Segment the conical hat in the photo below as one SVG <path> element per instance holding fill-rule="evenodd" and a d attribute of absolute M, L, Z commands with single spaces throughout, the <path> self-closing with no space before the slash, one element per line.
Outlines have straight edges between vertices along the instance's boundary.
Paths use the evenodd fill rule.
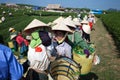
<path fill-rule="evenodd" d="M 63 20 L 64 24 L 71 27 L 76 28 L 75 24 L 74 23 L 71 19 L 72 18 L 68 17 Z"/>
<path fill-rule="evenodd" d="M 10 31 L 14 29 L 15 28 L 10 27 L 9 30 Z"/>
<path fill-rule="evenodd" d="M 88 20 L 86 19 L 88 18 L 86 14 L 83 19 L 86 20 Z"/>
<path fill-rule="evenodd" d="M 10 36 L 10 38 L 11 40 L 17 36 L 18 35 L 14 34 Z"/>
<path fill-rule="evenodd" d="M 62 17 L 60 17 L 53 21 L 53 23 L 59 23 L 65 19 L 61 16 Z"/>
<path fill-rule="evenodd" d="M 74 18 L 73 20 L 74 24 L 80 26 L 78 25 L 82 25 L 81 24 L 78 18 Z"/>
<path fill-rule="evenodd" d="M 70 18 L 72 21 L 72 16 L 70 15 L 66 18 Z"/>
<path fill-rule="evenodd" d="M 88 21 L 86 20 L 82 20 L 81 23 L 86 24 L 88 24 Z"/>
<path fill-rule="evenodd" d="M 90 34 L 91 32 L 90 26 L 88 25 L 83 25 L 82 28 L 85 33 Z"/>
<path fill-rule="evenodd" d="M 36 19 L 35 19 L 23 30 L 25 31 L 30 29 L 35 28 L 41 27 L 48 26 L 48 25 L 41 21 Z"/>
<path fill-rule="evenodd" d="M 56 30 L 65 31 L 72 33 L 72 31 L 63 23 L 58 23 L 60 24 L 56 24 L 56 25 L 52 27 L 52 30 Z"/>

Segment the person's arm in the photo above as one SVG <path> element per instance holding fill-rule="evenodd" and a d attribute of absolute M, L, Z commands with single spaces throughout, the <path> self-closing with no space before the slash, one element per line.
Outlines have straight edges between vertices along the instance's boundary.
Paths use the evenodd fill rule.
<path fill-rule="evenodd" d="M 71 46 L 68 45 L 65 50 L 66 53 L 65 56 L 71 58 L 72 55 L 71 52 L 72 49 Z"/>
<path fill-rule="evenodd" d="M 19 35 L 19 36 L 16 37 L 16 40 L 19 46 L 22 46 L 22 42 L 24 42 L 24 38 L 23 37 Z"/>
<path fill-rule="evenodd" d="M 9 76 L 10 80 L 20 80 L 20 79 L 23 75 L 23 68 L 21 64 L 19 63 L 18 62 L 12 52 L 11 49 L 9 49 L 5 52 L 7 52 L 6 55 L 7 61 L 8 59 L 9 72 Z"/>

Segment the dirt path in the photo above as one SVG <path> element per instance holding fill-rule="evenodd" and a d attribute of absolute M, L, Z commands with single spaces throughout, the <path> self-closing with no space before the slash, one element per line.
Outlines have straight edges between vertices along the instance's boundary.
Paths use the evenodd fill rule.
<path fill-rule="evenodd" d="M 91 36 L 91 42 L 94 42 L 96 47 L 96 52 L 100 57 L 101 61 L 99 65 L 93 66 L 92 71 L 98 76 L 98 80 L 120 80 L 120 67 L 119 69 L 120 63 L 120 58 L 116 58 L 119 56 L 117 56 L 118 52 L 116 49 L 115 44 L 114 46 L 114 42 L 111 36 L 107 31 L 100 20 L 98 19 L 95 25 L 94 24 L 95 31 L 92 31 Z"/>

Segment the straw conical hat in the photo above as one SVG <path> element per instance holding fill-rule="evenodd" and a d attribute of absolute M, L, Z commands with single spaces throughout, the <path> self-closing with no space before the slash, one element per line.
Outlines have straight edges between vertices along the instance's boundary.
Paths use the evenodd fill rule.
<path fill-rule="evenodd" d="M 10 31 L 14 29 L 15 28 L 10 27 L 9 30 Z"/>
<path fill-rule="evenodd" d="M 56 24 L 56 25 L 52 27 L 52 30 L 57 30 L 71 32 L 69 33 L 73 32 L 63 23 L 58 23 L 60 24 Z"/>
<path fill-rule="evenodd" d="M 81 23 L 86 24 L 88 24 L 88 21 L 86 20 L 82 20 Z"/>
<path fill-rule="evenodd" d="M 82 28 L 85 33 L 90 34 L 91 32 L 90 26 L 88 25 L 83 25 Z"/>
<path fill-rule="evenodd" d="M 14 34 L 10 36 L 10 38 L 11 40 L 17 36 L 18 35 Z"/>
<path fill-rule="evenodd" d="M 74 18 L 73 21 L 75 25 L 81 25 L 81 24 L 78 18 Z"/>
<path fill-rule="evenodd" d="M 50 22 L 47 24 L 48 26 L 52 25 L 52 22 Z"/>
<path fill-rule="evenodd" d="M 49 26 L 43 22 L 36 19 L 35 19 L 29 24 L 28 25 L 24 30 L 25 31 L 30 29 L 35 28 L 46 26 Z"/>
<path fill-rule="evenodd" d="M 64 24 L 71 27 L 76 28 L 75 24 L 74 23 L 71 19 L 72 18 L 68 17 L 63 20 Z"/>
<path fill-rule="evenodd" d="M 85 15 L 83 19 L 86 20 L 87 20 L 87 15 Z"/>
<path fill-rule="evenodd" d="M 58 17 L 55 21 L 54 19 L 53 23 L 59 23 L 64 20 L 64 17 L 60 16 L 62 17 Z"/>

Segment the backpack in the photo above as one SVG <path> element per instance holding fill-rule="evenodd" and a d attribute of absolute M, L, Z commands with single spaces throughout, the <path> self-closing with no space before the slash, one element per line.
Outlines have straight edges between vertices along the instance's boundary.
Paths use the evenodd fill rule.
<path fill-rule="evenodd" d="M 49 32 L 43 31 L 39 31 L 39 37 L 41 38 L 43 46 L 44 45 L 45 46 L 49 46 L 51 43 L 51 39 L 48 33 Z"/>

